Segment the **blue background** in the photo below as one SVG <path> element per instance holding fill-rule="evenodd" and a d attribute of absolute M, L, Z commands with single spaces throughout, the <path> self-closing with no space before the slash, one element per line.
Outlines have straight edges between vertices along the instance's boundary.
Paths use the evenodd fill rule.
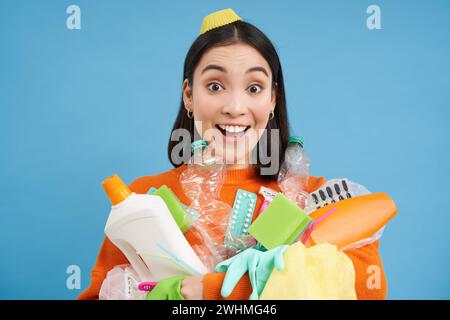
<path fill-rule="evenodd" d="M 0 176 L 0 299 L 73 299 L 83 290 L 67 290 L 68 265 L 79 265 L 82 272 L 82 289 L 89 285 L 90 273 L 103 238 L 103 229 L 109 210 L 109 204 L 100 183 L 107 176 L 116 172 L 128 183 L 138 177 L 170 170 L 165 149 L 181 96 L 182 69 L 185 54 L 198 33 L 204 16 L 216 10 L 231 7 L 242 17 L 263 30 L 275 44 L 282 61 L 292 130 L 304 136 L 312 162 L 312 174 L 328 178 L 347 177 L 366 186 L 370 191 L 386 191 L 398 205 L 398 214 L 386 228 L 380 247 L 389 284 L 389 299 L 450 299 L 450 240 L 448 207 L 450 158 L 449 101 L 450 48 L 449 43 L 450 5 L 448 1 L 184 1 L 32 1 L 0 0 Z M 382 30 L 368 30 L 366 9 L 372 3 L 381 7 Z M 68 30 L 66 9 L 71 3 L 81 7 L 81 30 Z"/>

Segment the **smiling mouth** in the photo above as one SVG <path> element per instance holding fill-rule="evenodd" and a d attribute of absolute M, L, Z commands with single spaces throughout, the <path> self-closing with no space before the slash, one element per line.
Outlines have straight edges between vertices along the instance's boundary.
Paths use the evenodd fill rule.
<path fill-rule="evenodd" d="M 251 126 L 243 126 L 225 125 L 216 125 L 216 128 L 221 132 L 223 136 L 233 138 L 238 138 L 244 135 L 250 127 Z"/>

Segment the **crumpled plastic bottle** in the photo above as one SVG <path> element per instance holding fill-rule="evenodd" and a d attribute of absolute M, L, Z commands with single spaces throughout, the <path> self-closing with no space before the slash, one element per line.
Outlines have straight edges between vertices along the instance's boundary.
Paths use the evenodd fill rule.
<path fill-rule="evenodd" d="M 216 157 L 214 151 L 214 141 L 210 145 L 204 140 L 199 140 L 192 143 L 191 148 L 193 153 L 185 171 L 180 176 L 180 182 L 184 192 L 192 201 L 186 212 L 196 212 L 200 215 L 195 220 L 190 230 L 190 235 L 194 240 L 191 244 L 193 249 L 208 269 L 212 272 L 214 271 L 216 264 L 228 258 L 230 254 L 228 249 L 224 245 L 224 239 L 230 214 L 232 209 L 229 205 L 220 200 L 220 191 L 226 176 L 226 169 L 222 159 Z"/>
<path fill-rule="evenodd" d="M 309 174 L 310 161 L 303 147 L 303 138 L 298 136 L 291 136 L 288 140 L 288 145 L 285 152 L 285 158 L 281 166 L 278 177 L 278 184 L 283 194 L 303 209 L 307 206 L 307 204 L 309 193 L 305 191 Z"/>

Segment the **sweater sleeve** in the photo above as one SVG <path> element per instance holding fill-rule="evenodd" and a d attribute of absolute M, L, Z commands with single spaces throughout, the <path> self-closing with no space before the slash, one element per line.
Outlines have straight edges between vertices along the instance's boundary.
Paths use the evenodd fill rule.
<path fill-rule="evenodd" d="M 221 297 L 221 289 L 226 273 L 222 272 L 223 273 L 209 273 L 204 276 L 203 281 L 203 294 L 205 300 L 248 300 L 252 292 L 251 283 L 247 273 L 241 278 L 230 295 L 226 298 Z"/>
<path fill-rule="evenodd" d="M 355 269 L 355 287 L 358 300 L 370 300 L 385 299 L 387 292 L 387 284 L 378 248 L 379 242 L 377 241 L 372 244 L 356 249 L 344 251 L 352 261 Z M 209 273 L 204 276 L 203 287 L 205 300 L 248 300 L 251 294 L 252 290 L 251 284 L 247 273 L 242 277 L 231 294 L 226 298 L 221 297 L 221 288 L 226 273 Z"/>
<path fill-rule="evenodd" d="M 387 298 L 387 282 L 378 248 L 379 248 L 379 240 L 373 243 L 356 249 L 347 250 L 343 252 L 352 260 L 354 266 L 356 278 L 355 283 L 356 292 L 358 300 L 382 300 Z"/>

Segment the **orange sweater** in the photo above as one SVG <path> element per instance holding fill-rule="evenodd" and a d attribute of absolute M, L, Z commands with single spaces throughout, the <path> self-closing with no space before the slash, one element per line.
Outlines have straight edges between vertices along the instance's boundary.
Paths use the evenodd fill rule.
<path fill-rule="evenodd" d="M 365 247 L 345 251 L 352 261 L 355 269 L 356 279 L 356 291 L 358 299 L 385 299 L 387 292 L 387 284 L 378 248 L 378 241 Z M 227 170 L 227 176 L 221 191 L 221 200 L 232 206 L 237 188 L 243 189 L 258 194 L 255 212 L 258 212 L 263 200 L 262 196 L 257 193 L 261 185 L 280 191 L 276 182 L 265 182 L 259 179 L 254 168 Z M 129 263 L 127 259 L 116 246 L 105 237 L 92 272 L 90 286 L 77 299 L 97 299 L 101 285 L 106 276 L 107 272 L 117 265 Z M 185 169 L 185 165 L 157 175 L 139 177 L 128 186 L 133 192 L 144 194 L 152 187 L 158 188 L 164 184 L 171 188 L 183 203 L 189 204 L 190 200 L 185 196 L 178 181 L 181 173 Z M 222 299 L 220 292 L 225 273 L 208 273 L 203 277 L 204 298 L 208 300 L 217 300 Z M 249 278 L 247 273 L 238 283 L 228 299 L 248 300 L 252 290 Z M 310 176 L 308 183 L 308 187 L 306 191 L 311 192 L 320 187 L 326 180 L 322 177 L 318 178 Z M 378 270 L 379 279 L 377 288 L 372 288 L 374 274 L 373 270 Z M 186 239 L 190 239 L 186 233 Z M 255 213 L 254 218 L 258 217 Z"/>

